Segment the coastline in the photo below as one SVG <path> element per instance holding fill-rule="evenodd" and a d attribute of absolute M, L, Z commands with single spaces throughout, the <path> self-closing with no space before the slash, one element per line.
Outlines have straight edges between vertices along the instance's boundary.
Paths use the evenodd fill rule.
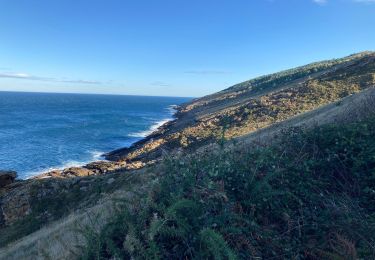
<path fill-rule="evenodd" d="M 184 104 L 180 105 L 174 105 L 169 107 L 173 109 L 174 113 L 172 114 L 172 118 L 169 120 L 167 120 L 161 124 L 159 126 L 139 140 L 134 142 L 130 146 L 117 149 L 111 151 L 104 154 L 103 155 L 104 158 L 108 161 L 116 161 L 120 159 L 116 156 L 113 155 L 120 153 L 122 154 L 132 150 L 133 150 L 142 145 L 152 140 L 156 137 L 160 137 L 168 128 L 171 125 L 178 119 L 179 119 L 179 114 L 181 110 L 181 107 Z"/>
<path fill-rule="evenodd" d="M 79 162 L 73 161 L 69 161 L 60 167 L 50 167 L 47 171 L 43 170 L 34 174 L 30 173 L 24 178 L 19 180 L 41 179 L 53 177 L 62 178 L 69 177 L 82 176 L 82 174 L 87 175 L 92 175 L 105 174 L 128 168 L 135 169 L 143 167 L 146 164 L 138 163 L 132 164 L 128 162 L 119 162 L 115 160 L 111 160 L 108 155 L 121 151 L 125 151 L 131 149 L 147 142 L 152 139 L 152 136 L 164 129 L 174 121 L 177 119 L 177 116 L 180 111 L 180 105 L 171 105 L 165 108 L 171 112 L 169 117 L 155 122 L 146 130 L 128 134 L 129 136 L 141 138 L 135 141 L 128 146 L 119 148 L 108 152 L 93 152 L 93 159 L 91 160 Z"/>
<path fill-rule="evenodd" d="M 23 177 L 22 180 L 33 179 L 33 178 L 46 173 L 56 171 L 61 171 L 68 168 L 77 167 L 82 167 L 93 162 L 102 161 L 106 161 L 103 155 L 105 153 L 101 151 L 95 151 L 97 150 L 93 151 L 90 151 L 91 157 L 89 160 L 76 161 L 74 160 L 69 160 L 65 162 L 58 166 L 54 166 L 47 168 L 49 169 L 44 169 L 39 171 L 31 172 L 26 172 Z"/>

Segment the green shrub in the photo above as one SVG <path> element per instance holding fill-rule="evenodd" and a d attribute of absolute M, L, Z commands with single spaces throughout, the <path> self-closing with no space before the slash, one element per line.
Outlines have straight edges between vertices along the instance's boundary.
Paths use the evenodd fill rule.
<path fill-rule="evenodd" d="M 125 209 L 99 233 L 91 237 L 98 237 L 84 253 L 91 258 L 178 259 L 364 259 L 374 258 L 375 251 L 375 119 L 353 124 L 326 126 L 307 131 L 296 128 L 287 130 L 280 138 L 279 142 L 271 147 L 248 150 L 248 147 L 238 147 L 233 150 L 195 155 L 188 158 L 166 159 L 163 173 L 144 198 L 130 202 L 133 206 L 131 210 Z"/>

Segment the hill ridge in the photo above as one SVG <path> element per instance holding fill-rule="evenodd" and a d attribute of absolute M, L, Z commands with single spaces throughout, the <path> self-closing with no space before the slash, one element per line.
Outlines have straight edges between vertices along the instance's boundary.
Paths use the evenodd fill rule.
<path fill-rule="evenodd" d="M 107 154 L 107 159 L 113 160 L 142 161 L 150 161 L 160 158 L 164 151 L 172 151 L 176 149 L 194 149 L 194 146 L 216 141 L 221 138 L 223 128 L 226 124 L 226 138 L 231 138 L 254 131 L 291 116 L 311 110 L 367 88 L 374 85 L 375 77 L 375 52 L 365 52 L 357 54 L 351 55 L 344 58 L 314 63 L 286 71 L 295 73 L 293 74 L 275 73 L 238 84 L 217 93 L 196 99 L 179 107 L 175 120 L 165 125 L 145 139 L 128 148 L 120 149 Z M 256 88 L 245 85 L 249 82 L 267 78 L 266 82 L 259 83 Z M 314 66 L 325 67 L 315 72 Z M 250 113 L 253 118 L 249 119 Z"/>

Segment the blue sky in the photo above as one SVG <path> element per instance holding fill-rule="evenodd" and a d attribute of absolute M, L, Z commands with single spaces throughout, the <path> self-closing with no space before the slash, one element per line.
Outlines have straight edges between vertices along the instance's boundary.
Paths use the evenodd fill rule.
<path fill-rule="evenodd" d="M 375 50 L 375 0 L 157 0 L 63 0 L 59 1 L 45 0 L 0 0 L 0 90 L 17 91 L 66 92 L 177 96 L 200 96 L 212 93 L 253 77 L 324 59 L 336 58 L 366 50 Z"/>

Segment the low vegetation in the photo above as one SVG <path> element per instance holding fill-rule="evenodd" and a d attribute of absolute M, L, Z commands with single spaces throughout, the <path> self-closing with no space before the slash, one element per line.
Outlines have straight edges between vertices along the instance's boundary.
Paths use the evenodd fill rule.
<path fill-rule="evenodd" d="M 99 233 L 89 229 L 85 232 L 88 242 L 81 259 L 371 259 L 375 257 L 375 138 L 375 119 L 371 118 L 360 122 L 343 125 L 330 125 L 309 130 L 294 128 L 284 132 L 273 146 L 249 150 L 239 146 L 234 150 L 227 151 L 223 144 L 221 150 L 214 153 L 175 159 L 165 159 L 163 170 L 146 196 L 130 201 L 118 201 L 118 213 Z M 124 204 L 133 206 L 124 208 Z"/>
<path fill-rule="evenodd" d="M 8 225 L 0 226 L 0 247 L 4 247 L 11 242 L 28 235 L 38 230 L 52 222 L 66 217 L 76 211 L 88 208 L 98 203 L 101 198 L 112 193 L 120 188 L 130 190 L 129 186 L 135 186 L 141 182 L 141 178 L 133 174 L 124 173 L 120 174 L 112 174 L 109 176 L 101 176 L 81 178 L 63 179 L 49 179 L 30 181 L 30 184 L 25 186 L 20 197 L 27 201 L 28 213 L 25 217 L 15 221 Z M 19 213 L 16 208 L 14 212 L 15 217 Z M 19 194 L 15 195 L 9 194 L 16 198 Z M 15 203 L 14 206 L 19 206 Z"/>
<path fill-rule="evenodd" d="M 312 63 L 307 65 L 271 74 L 255 78 L 238 84 L 214 94 L 197 100 L 186 106 L 186 110 L 190 110 L 213 103 L 227 99 L 232 99 L 244 94 L 255 95 L 261 93 L 265 93 L 277 90 L 281 86 L 286 86 L 291 83 L 300 83 L 307 79 L 316 78 L 327 72 L 335 72 L 337 66 L 344 66 L 341 68 L 346 69 L 346 63 L 353 63 L 369 55 L 373 55 L 373 52 L 363 52 L 361 53 L 355 54 L 339 59 L 335 59 Z"/>
<path fill-rule="evenodd" d="M 193 152 L 198 148 L 221 139 L 223 126 L 227 129 L 225 137 L 229 139 L 251 133 L 263 128 L 336 101 L 369 88 L 375 85 L 375 53 L 362 53 L 341 59 L 316 63 L 290 70 L 265 76 L 242 83 L 210 96 L 195 100 L 182 106 L 178 114 L 178 124 L 172 124 L 164 129 L 162 134 L 154 136 L 147 141 L 140 144 L 120 155 L 120 159 L 150 161 L 161 158 L 164 150 L 172 151 L 178 149 Z"/>

